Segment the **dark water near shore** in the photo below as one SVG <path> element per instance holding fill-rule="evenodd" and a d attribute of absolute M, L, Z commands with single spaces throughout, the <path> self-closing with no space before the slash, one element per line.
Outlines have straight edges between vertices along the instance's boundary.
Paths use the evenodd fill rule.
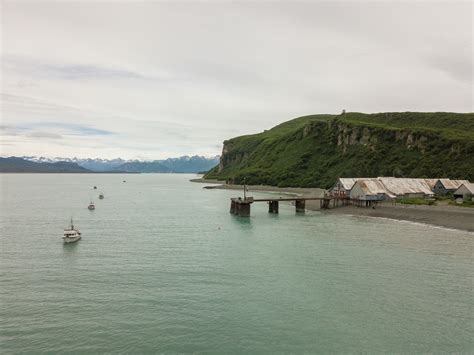
<path fill-rule="evenodd" d="M 473 351 L 473 234 L 395 221 L 328 215 L 312 212 L 296 216 L 291 206 L 281 206 L 279 215 L 269 215 L 264 204 L 252 206 L 252 218 L 240 219 L 228 214 L 229 197 L 236 195 L 236 191 L 204 190 L 201 184 L 189 183 L 190 175 L 9 175 L 1 175 L 0 302 L 0 351 L 6 353 L 33 352 L 200 352 L 213 353 L 268 352 L 468 352 Z M 62 245 L 62 231 L 72 214 L 83 235 L 83 241 L 70 245 Z M 86 207 L 92 196 L 98 208 L 91 213 Z M 105 193 L 105 200 L 96 200 L 100 190 Z"/>

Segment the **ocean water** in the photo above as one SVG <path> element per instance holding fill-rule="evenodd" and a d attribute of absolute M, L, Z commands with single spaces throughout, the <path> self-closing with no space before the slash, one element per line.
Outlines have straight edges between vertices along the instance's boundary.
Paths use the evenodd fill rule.
<path fill-rule="evenodd" d="M 191 175 L 51 175 L 1 174 L 0 301 L 0 352 L 5 353 L 138 353 L 155 352 L 178 353 L 248 353 L 409 352 L 473 352 L 473 233 L 469 233 L 388 220 L 326 215 L 318 212 L 297 215 L 289 204 L 280 206 L 280 215 L 268 215 L 265 203 L 252 206 L 252 218 L 244 219 L 229 215 L 229 197 L 237 195 L 237 191 L 205 190 L 202 184 L 190 183 Z M 63 245 L 61 237 L 71 215 L 84 237 L 78 243 Z M 86 210 L 91 197 L 96 203 L 96 211 Z M 105 200 L 96 199 L 99 192 L 105 193 Z"/>

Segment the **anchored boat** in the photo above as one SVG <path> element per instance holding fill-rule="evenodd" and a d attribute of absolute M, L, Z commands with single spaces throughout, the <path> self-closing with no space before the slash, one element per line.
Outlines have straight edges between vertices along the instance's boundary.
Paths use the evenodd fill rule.
<path fill-rule="evenodd" d="M 88 204 L 88 209 L 91 210 L 95 210 L 95 204 L 91 201 L 89 205 Z"/>
<path fill-rule="evenodd" d="M 104 194 L 102 193 L 99 194 L 99 199 L 104 199 Z"/>
<path fill-rule="evenodd" d="M 71 217 L 70 225 L 68 228 L 64 229 L 64 233 L 63 237 L 64 243 L 70 243 L 75 242 L 81 239 L 81 232 L 77 229 L 75 228 L 73 223 L 73 219 Z"/>

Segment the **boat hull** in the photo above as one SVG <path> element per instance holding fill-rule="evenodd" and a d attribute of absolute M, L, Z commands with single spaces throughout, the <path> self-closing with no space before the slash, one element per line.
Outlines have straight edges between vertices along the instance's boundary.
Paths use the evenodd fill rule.
<path fill-rule="evenodd" d="M 71 243 L 79 241 L 81 238 L 81 236 L 67 236 L 63 237 L 63 239 L 64 243 Z"/>

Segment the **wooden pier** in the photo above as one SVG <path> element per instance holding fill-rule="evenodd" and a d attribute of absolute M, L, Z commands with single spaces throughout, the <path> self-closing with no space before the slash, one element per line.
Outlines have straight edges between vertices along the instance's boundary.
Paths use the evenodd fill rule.
<path fill-rule="evenodd" d="M 305 212 L 306 201 L 320 201 L 320 209 L 327 209 L 331 207 L 331 204 L 334 207 L 342 204 L 343 205 L 349 204 L 349 199 L 347 198 L 327 196 L 323 197 L 302 197 L 268 198 L 256 198 L 243 196 L 244 198 L 239 197 L 237 198 L 231 198 L 230 213 L 243 217 L 250 217 L 251 204 L 258 202 L 266 202 L 268 205 L 268 212 L 270 213 L 279 214 L 279 202 L 294 202 L 295 211 L 301 213 Z"/>

